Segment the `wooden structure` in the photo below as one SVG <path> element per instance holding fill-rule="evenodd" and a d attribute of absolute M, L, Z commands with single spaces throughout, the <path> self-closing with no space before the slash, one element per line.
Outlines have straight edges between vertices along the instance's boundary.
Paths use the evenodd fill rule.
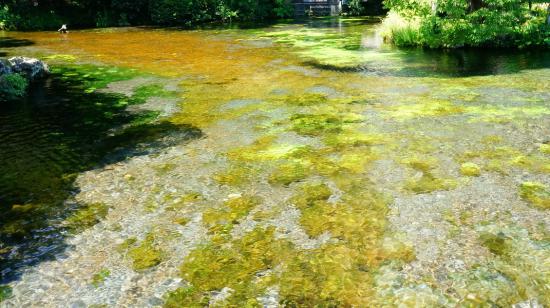
<path fill-rule="evenodd" d="M 314 16 L 322 16 L 337 15 L 340 13 L 342 6 L 342 0 L 293 0 L 295 16 L 297 17 Z"/>

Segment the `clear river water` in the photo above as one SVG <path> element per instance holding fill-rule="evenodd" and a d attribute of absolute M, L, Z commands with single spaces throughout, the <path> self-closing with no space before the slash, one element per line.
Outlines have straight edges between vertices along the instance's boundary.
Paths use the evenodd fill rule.
<path fill-rule="evenodd" d="M 332 18 L 249 27 L 193 29 L 117 28 L 72 31 L 67 34 L 44 32 L 0 32 L 0 56 L 34 56 L 50 64 L 51 76 L 31 85 L 27 98 L 0 104 L 0 307 L 446 307 L 542 307 L 550 305 L 550 52 L 546 50 L 446 50 L 398 49 L 383 43 L 377 29 L 379 18 Z"/>

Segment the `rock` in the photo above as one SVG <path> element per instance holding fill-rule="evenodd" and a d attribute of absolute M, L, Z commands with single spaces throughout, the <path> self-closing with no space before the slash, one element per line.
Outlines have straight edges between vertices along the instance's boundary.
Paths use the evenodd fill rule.
<path fill-rule="evenodd" d="M 13 57 L 8 59 L 8 62 L 11 67 L 11 73 L 20 73 L 26 76 L 26 78 L 30 81 L 42 78 L 49 75 L 49 68 L 47 64 L 39 60 L 34 58 L 20 57 Z M 1 67 L 0 72 L 1 74 Z"/>
<path fill-rule="evenodd" d="M 7 60 L 1 59 L 0 59 L 0 76 L 5 75 L 7 75 L 12 73 L 11 65 Z"/>

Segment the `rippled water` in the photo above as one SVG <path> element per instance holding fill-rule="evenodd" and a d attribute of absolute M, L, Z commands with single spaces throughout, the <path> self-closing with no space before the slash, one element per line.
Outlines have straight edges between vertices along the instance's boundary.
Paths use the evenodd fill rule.
<path fill-rule="evenodd" d="M 188 307 L 193 305 L 250 306 L 460 306 L 530 304 L 550 305 L 549 223 L 550 193 L 550 54 L 546 51 L 455 50 L 451 51 L 401 50 L 383 44 L 376 31 L 377 19 L 320 19 L 315 21 L 246 28 L 188 30 L 133 28 L 75 31 L 63 36 L 56 33 L 3 33 L 0 42 L 3 54 L 41 57 L 52 65 L 52 77 L 33 86 L 27 99 L 0 105 L 0 179 L 2 288 L 0 297 L 8 307 L 28 304 L 46 306 L 87 305 Z"/>

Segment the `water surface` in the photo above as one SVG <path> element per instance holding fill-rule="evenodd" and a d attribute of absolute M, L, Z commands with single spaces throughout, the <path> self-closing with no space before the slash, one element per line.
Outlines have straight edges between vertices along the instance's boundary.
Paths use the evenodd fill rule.
<path fill-rule="evenodd" d="M 546 51 L 457 50 L 453 51 L 400 50 L 383 44 L 376 30 L 378 19 L 326 19 L 253 28 L 185 30 L 130 28 L 75 31 L 65 35 L 43 32 L 3 33 L 2 53 L 42 57 L 52 65 L 52 78 L 33 86 L 28 100 L 1 104 L 0 111 L 0 169 L 2 281 L 11 295 L 2 303 L 8 306 L 33 305 L 52 306 L 81 305 L 190 307 L 194 305 L 235 306 L 469 306 L 486 305 L 507 306 L 519 303 L 550 305 L 549 203 L 550 199 L 550 54 Z"/>

